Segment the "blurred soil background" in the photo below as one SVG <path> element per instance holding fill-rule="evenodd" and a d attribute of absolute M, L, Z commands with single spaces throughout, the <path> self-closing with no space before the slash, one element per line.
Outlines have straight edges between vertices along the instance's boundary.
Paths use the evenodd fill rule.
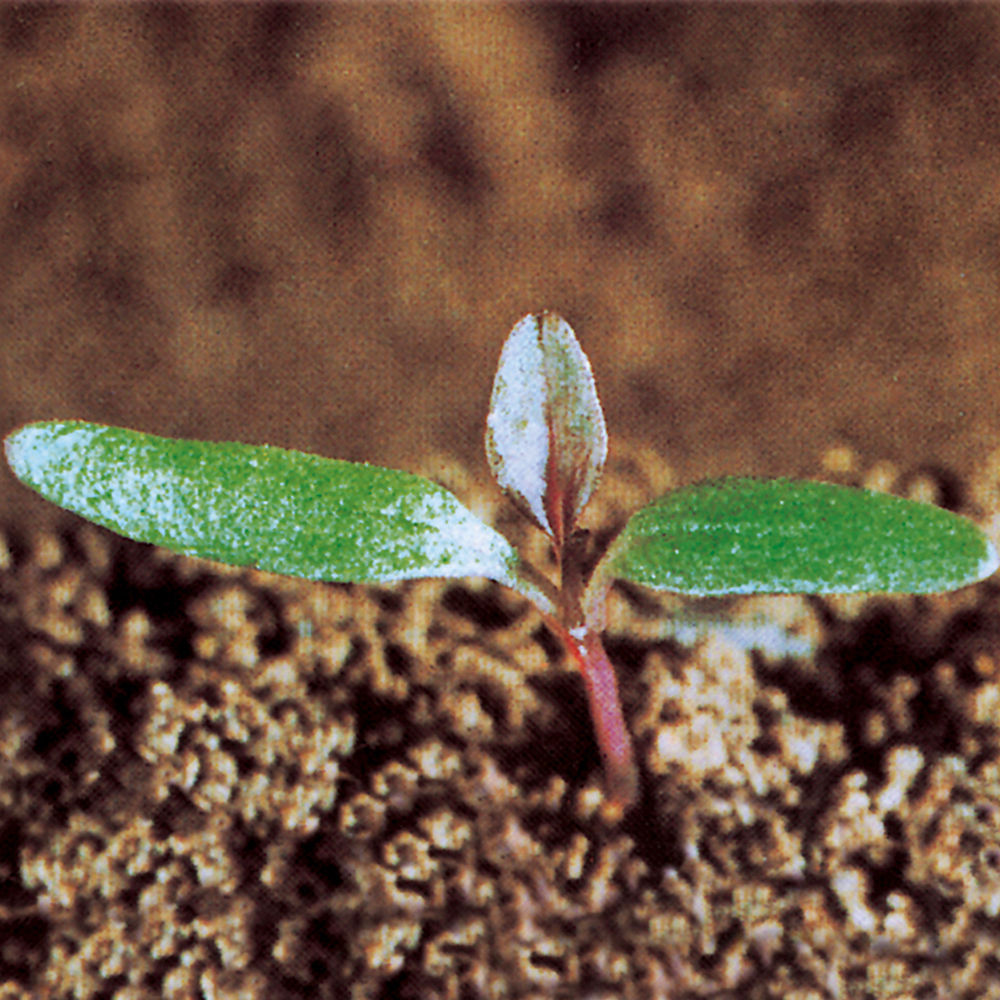
<path fill-rule="evenodd" d="M 593 362 L 612 433 L 650 444 L 687 480 L 714 473 L 812 474 L 824 447 L 837 440 L 879 458 L 968 469 L 1000 439 L 1000 409 L 995 388 L 1000 237 L 1000 12 L 992 6 L 620 6 L 616 5 L 110 6 L 27 4 L 0 9 L 0 330 L 0 426 L 46 417 L 84 418 L 168 434 L 272 443 L 412 469 L 430 450 L 456 456 L 485 480 L 481 434 L 493 371 L 505 333 L 527 311 L 551 307 L 568 317 Z M 3 474 L 0 501 L 13 513 L 43 511 Z"/>
<path fill-rule="evenodd" d="M 605 532 L 669 484 L 721 473 L 820 475 L 940 502 L 1000 533 L 1000 410 L 994 388 L 1000 236 L 1000 9 L 992 6 L 34 5 L 0 7 L 0 428 L 42 418 L 85 418 L 165 434 L 271 443 L 434 474 L 542 561 L 545 549 L 488 485 L 481 433 L 502 339 L 525 312 L 552 307 L 573 324 L 594 366 L 612 437 L 609 469 L 589 516 Z M 583 1000 L 1000 1000 L 1000 602 L 995 581 L 938 598 L 717 601 L 731 623 L 680 641 L 663 612 L 688 610 L 628 587 L 614 591 L 607 634 L 644 775 L 642 803 L 623 820 L 604 812 L 599 763 L 579 682 L 535 613 L 500 587 L 427 580 L 384 589 L 309 584 L 185 560 L 62 520 L 3 471 L 0 482 L 0 956 L 0 1000 Z"/>

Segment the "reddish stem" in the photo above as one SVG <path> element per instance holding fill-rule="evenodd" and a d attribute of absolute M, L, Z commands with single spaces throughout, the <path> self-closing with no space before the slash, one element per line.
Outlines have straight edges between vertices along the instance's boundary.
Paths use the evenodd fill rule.
<path fill-rule="evenodd" d="M 639 778 L 631 738 L 623 716 L 615 671 L 606 654 L 598 632 L 592 627 L 568 630 L 559 623 L 554 623 L 582 673 L 598 746 L 603 760 L 610 799 L 615 807 L 625 810 L 637 801 L 639 790 Z"/>

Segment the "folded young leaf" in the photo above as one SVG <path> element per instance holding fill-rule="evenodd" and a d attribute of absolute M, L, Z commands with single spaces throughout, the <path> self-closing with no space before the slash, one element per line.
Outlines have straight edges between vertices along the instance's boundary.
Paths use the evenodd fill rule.
<path fill-rule="evenodd" d="M 731 478 L 697 484 L 670 492 L 632 516 L 598 568 L 602 578 L 617 577 L 650 587 L 694 595 L 742 593 L 828 593 L 865 592 L 928 593 L 948 591 L 981 580 L 998 569 L 998 555 L 984 533 L 970 521 L 934 506 L 889 495 L 817 482 Z"/>
<path fill-rule="evenodd" d="M 485 576 L 525 592 L 516 551 L 501 535 L 478 519 L 443 487 L 414 474 L 265 446 L 170 439 L 124 429 L 80 422 L 46 422 L 26 425 L 6 438 L 7 459 L 18 478 L 54 503 L 125 536 L 191 555 L 305 578 L 347 582 L 374 583 L 421 577 Z"/>
<path fill-rule="evenodd" d="M 590 365 L 568 323 L 552 312 L 526 316 L 513 329 L 504 346 L 495 379 L 487 425 L 486 447 L 489 463 L 498 482 L 560 546 L 596 487 L 607 453 L 607 433 Z"/>

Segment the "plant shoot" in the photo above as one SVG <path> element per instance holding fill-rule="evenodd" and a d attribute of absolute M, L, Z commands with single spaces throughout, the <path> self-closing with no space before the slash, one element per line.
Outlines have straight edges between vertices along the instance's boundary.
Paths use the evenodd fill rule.
<path fill-rule="evenodd" d="M 552 581 L 442 486 L 409 473 L 266 446 L 170 439 L 136 431 L 76 421 L 32 422 L 6 437 L 7 460 L 18 479 L 51 501 L 121 535 L 189 555 L 315 580 L 379 583 L 422 577 L 485 577 L 511 588 L 536 606 L 582 673 L 611 801 L 622 810 L 635 803 L 640 791 L 639 772 L 620 702 L 616 674 L 602 644 L 606 598 L 615 579 L 687 595 L 786 593 L 931 593 L 952 590 L 981 580 L 996 571 L 999 557 L 985 534 L 973 522 L 929 504 L 820 482 L 729 478 L 686 486 L 668 493 L 633 514 L 586 578 L 573 539 L 582 512 L 597 487 L 607 452 L 607 434 L 591 368 L 569 324 L 551 311 L 526 316 L 514 327 L 501 352 L 487 423 L 485 451 L 500 488 L 550 537 L 558 577 Z"/>

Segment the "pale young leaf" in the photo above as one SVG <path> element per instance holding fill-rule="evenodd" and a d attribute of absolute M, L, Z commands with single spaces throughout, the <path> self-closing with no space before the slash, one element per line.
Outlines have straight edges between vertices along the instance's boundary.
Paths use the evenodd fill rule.
<path fill-rule="evenodd" d="M 490 466 L 501 487 L 560 545 L 571 531 L 598 483 L 607 452 L 607 433 L 590 365 L 570 326 L 555 313 L 544 312 L 527 316 L 514 327 L 503 348 L 494 384 L 486 434 L 486 449 Z"/>

